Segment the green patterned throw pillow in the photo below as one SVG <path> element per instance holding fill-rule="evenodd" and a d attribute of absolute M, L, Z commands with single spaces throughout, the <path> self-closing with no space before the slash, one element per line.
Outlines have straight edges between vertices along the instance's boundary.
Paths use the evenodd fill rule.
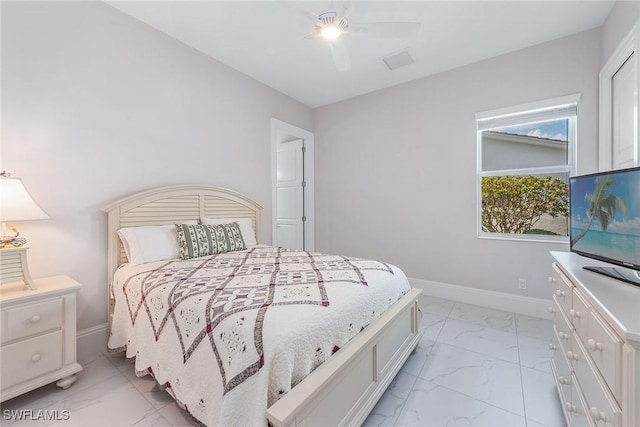
<path fill-rule="evenodd" d="M 228 223 L 229 224 L 211 225 L 189 224 L 175 224 L 180 250 L 180 255 L 181 259 L 190 259 L 220 253 L 243 250 L 247 248 L 242 236 L 238 222 Z"/>

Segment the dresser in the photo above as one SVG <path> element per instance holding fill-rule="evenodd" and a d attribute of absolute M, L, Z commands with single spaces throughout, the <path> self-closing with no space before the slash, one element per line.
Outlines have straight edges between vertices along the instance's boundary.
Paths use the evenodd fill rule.
<path fill-rule="evenodd" d="M 549 311 L 553 315 L 555 336 L 549 347 L 553 351 L 552 370 L 568 426 L 640 426 L 640 287 L 600 275 L 583 269 L 584 266 L 605 266 L 609 264 L 567 252 L 551 252 L 553 259 L 553 274 L 549 279 L 552 285 L 553 297 Z"/>
<path fill-rule="evenodd" d="M 12 284 L 0 286 L 0 336 L 1 382 L 0 401 L 4 401 L 54 381 L 62 388 L 67 388 L 75 382 L 76 378 L 75 374 L 83 369 L 76 361 L 76 294 L 81 285 L 65 275 L 34 280 L 37 289 L 32 290 L 24 285 Z"/>

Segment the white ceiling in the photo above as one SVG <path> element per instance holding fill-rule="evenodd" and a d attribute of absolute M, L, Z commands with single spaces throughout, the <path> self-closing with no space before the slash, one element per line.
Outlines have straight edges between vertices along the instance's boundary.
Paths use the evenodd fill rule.
<path fill-rule="evenodd" d="M 430 75 L 602 25 L 613 5 L 613 1 L 412 1 L 366 1 L 335 2 L 338 13 L 348 7 L 350 24 L 385 21 L 421 22 L 418 35 L 404 39 L 377 39 L 348 35 L 343 38 L 351 60 L 351 70 L 340 73 L 336 71 L 329 47 L 324 39 L 307 39 L 303 37 L 315 29 L 310 16 L 326 11 L 329 1 L 297 2 L 268 1 L 126 1 L 112 0 L 107 3 L 245 74 L 311 107 L 316 107 Z M 380 59 L 407 48 L 416 63 L 392 71 L 388 70 Z"/>

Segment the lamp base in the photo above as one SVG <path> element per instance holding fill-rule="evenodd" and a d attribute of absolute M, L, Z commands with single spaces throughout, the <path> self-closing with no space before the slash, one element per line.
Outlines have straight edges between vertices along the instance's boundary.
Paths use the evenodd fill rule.
<path fill-rule="evenodd" d="M 33 290 L 37 289 L 37 288 L 30 275 L 28 269 L 26 253 L 28 247 L 24 246 L 16 247 L 12 246 L 6 247 L 7 246 L 0 248 L 0 285 L 12 283 L 21 283 L 26 285 Z"/>

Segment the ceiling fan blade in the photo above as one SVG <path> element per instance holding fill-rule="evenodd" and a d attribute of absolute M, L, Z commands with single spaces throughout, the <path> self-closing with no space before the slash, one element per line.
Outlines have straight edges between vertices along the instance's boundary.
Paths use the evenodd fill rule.
<path fill-rule="evenodd" d="M 351 69 L 351 65 L 348 53 L 344 44 L 340 39 L 330 42 L 331 52 L 333 57 L 334 63 L 338 72 L 343 72 L 347 71 Z"/>
<path fill-rule="evenodd" d="M 316 30 L 312 32 L 305 35 L 304 38 L 307 39 L 312 39 L 320 37 L 322 35 L 319 33 L 320 32 Z"/>
<path fill-rule="evenodd" d="M 339 14 L 338 16 L 343 19 L 348 19 L 351 14 L 353 10 L 353 4 L 350 2 L 344 2 L 342 9 Z"/>
<path fill-rule="evenodd" d="M 350 24 L 348 28 L 348 33 L 360 36 L 379 38 L 406 38 L 411 37 L 417 34 L 420 28 L 420 23 L 416 22 L 375 22 L 373 23 L 366 23 Z"/>

